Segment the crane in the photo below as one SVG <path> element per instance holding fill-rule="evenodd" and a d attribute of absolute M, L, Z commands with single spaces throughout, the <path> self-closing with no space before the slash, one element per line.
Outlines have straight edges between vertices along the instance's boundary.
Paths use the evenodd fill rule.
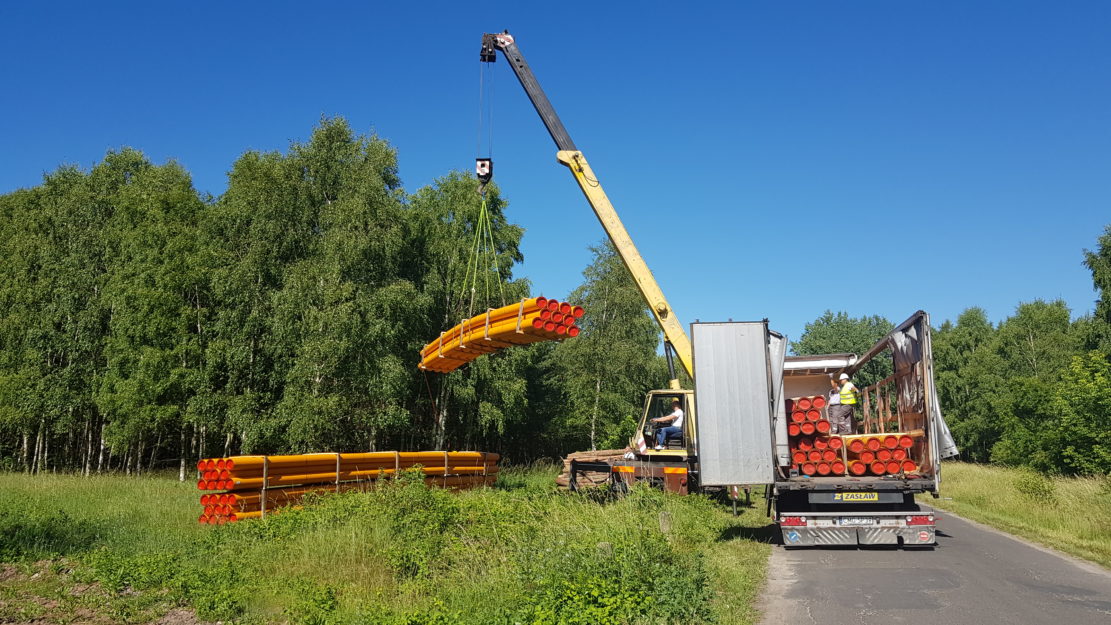
<path fill-rule="evenodd" d="M 693 379 L 693 362 L 691 342 L 685 330 L 622 222 L 582 151 L 577 148 L 513 38 L 507 31 L 500 33 L 487 33 L 482 36 L 480 62 L 495 63 L 498 50 L 503 54 L 557 146 L 557 161 L 568 168 L 630 274 L 664 335 L 664 345 L 670 373 L 669 389 L 649 391 L 636 437 L 630 440 L 630 446 L 637 449 L 641 458 L 664 461 L 693 462 L 697 454 L 697 422 L 692 390 L 682 388 L 675 370 L 673 355 L 688 376 Z M 650 435 L 650 418 L 664 414 L 674 399 L 679 401 L 687 417 L 684 426 L 684 436 L 678 449 L 672 443 L 667 450 L 655 451 L 644 444 L 644 438 Z M 492 173 L 492 161 L 488 158 L 477 158 L 476 173 L 482 183 L 488 182 Z M 685 471 L 682 490 L 686 490 Z"/>

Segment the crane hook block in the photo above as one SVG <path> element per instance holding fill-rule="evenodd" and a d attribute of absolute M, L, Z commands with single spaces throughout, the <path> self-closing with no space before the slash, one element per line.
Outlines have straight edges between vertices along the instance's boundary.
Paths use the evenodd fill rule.
<path fill-rule="evenodd" d="M 484 185 L 488 183 L 491 179 L 493 166 L 492 159 L 488 158 L 476 158 L 476 174 L 479 181 Z"/>

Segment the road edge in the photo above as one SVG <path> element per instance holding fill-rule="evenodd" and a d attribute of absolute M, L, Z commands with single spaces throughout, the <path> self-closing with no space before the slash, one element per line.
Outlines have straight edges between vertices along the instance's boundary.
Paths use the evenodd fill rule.
<path fill-rule="evenodd" d="M 922 506 L 928 508 L 933 512 L 936 518 L 941 518 L 947 515 L 954 517 L 978 528 L 1013 540 L 1047 554 L 1056 556 L 1074 564 L 1084 569 L 1088 572 L 1095 573 L 1106 578 L 1111 582 L 1111 570 L 1096 563 L 1042 544 L 984 523 L 966 517 L 945 509 L 936 507 L 926 503 L 918 502 Z"/>

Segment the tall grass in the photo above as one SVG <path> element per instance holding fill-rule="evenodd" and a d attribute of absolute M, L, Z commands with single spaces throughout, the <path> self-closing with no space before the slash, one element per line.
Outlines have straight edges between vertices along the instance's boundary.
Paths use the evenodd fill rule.
<path fill-rule="evenodd" d="M 679 497 L 641 488 L 618 500 L 559 492 L 554 487 L 555 465 L 505 470 L 497 488 L 454 493 L 425 488 L 423 481 L 405 481 L 376 491 L 323 497 L 300 510 L 220 528 L 197 525 L 197 491 L 170 480 L 0 474 L 0 561 L 30 561 L 52 557 L 77 562 L 77 573 L 113 589 L 157 592 L 194 607 L 203 619 L 250 622 L 417 624 L 422 623 L 752 623 L 757 618 L 752 603 L 763 579 L 769 524 L 759 505 L 734 518 L 721 505 L 701 496 Z"/>
<path fill-rule="evenodd" d="M 1091 478 L 1048 477 L 1028 470 L 955 462 L 945 462 L 942 469 L 941 499 L 924 498 L 923 502 L 961 515 L 1111 568 L 1111 477 Z"/>

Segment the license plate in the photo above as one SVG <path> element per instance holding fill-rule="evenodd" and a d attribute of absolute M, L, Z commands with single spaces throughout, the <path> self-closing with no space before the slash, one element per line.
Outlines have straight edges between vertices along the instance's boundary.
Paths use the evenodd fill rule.
<path fill-rule="evenodd" d="M 841 517 L 839 521 L 839 525 L 844 526 L 870 526 L 875 525 L 875 519 L 868 517 Z"/>

